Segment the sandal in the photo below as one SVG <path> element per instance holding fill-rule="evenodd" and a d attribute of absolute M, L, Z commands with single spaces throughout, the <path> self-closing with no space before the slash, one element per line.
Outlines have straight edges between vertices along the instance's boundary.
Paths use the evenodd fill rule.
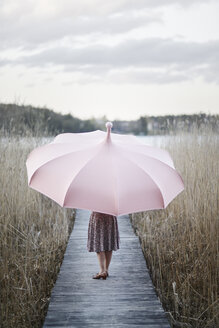
<path fill-rule="evenodd" d="M 96 279 L 101 279 L 101 278 L 105 280 L 106 280 L 107 276 L 107 273 L 105 272 L 100 274 L 98 273 L 91 278 Z"/>

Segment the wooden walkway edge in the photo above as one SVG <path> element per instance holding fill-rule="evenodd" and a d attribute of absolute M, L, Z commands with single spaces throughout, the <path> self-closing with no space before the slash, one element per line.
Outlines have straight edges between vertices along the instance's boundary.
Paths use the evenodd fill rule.
<path fill-rule="evenodd" d="M 157 296 L 149 274 L 139 240 L 138 236 L 135 235 L 128 215 L 118 217 L 118 224 L 120 235 L 120 249 L 113 252 L 112 258 L 109 269 L 109 277 L 105 280 L 98 280 L 92 279 L 92 275 L 99 271 L 99 267 L 96 253 L 87 251 L 87 234 L 90 212 L 85 210 L 77 210 L 74 227 L 67 246 L 63 262 L 55 285 L 52 291 L 50 302 L 43 328 L 52 327 L 56 328 L 61 327 L 99 327 L 107 328 L 112 327 L 123 328 L 127 327 L 136 328 L 144 327 L 151 328 L 170 328 L 166 315 Z"/>

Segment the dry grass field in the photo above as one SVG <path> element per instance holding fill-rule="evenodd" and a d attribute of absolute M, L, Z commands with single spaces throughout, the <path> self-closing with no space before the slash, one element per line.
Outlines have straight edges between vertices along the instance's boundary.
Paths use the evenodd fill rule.
<path fill-rule="evenodd" d="M 1 137 L 0 142 L 0 254 L 0 327 L 8 328 L 29 327 L 41 327 L 48 304 L 49 300 L 50 292 L 56 279 L 63 257 L 70 231 L 72 230 L 74 219 L 73 210 L 68 209 L 63 209 L 47 198 L 34 190 L 28 188 L 25 162 L 28 154 L 31 150 L 42 143 L 42 139 L 32 138 L 31 137 L 25 140 L 21 138 L 9 137 L 5 139 Z"/>
<path fill-rule="evenodd" d="M 151 273 L 152 279 L 165 310 L 169 312 L 173 327 L 181 327 L 214 328 L 219 327 L 218 315 L 219 315 L 218 280 L 218 236 L 219 202 L 219 135 L 215 135 L 209 128 L 203 129 L 201 139 L 196 128 L 191 134 L 179 133 L 178 137 L 173 137 L 161 147 L 168 150 L 172 157 L 176 168 L 183 178 L 185 185 L 185 190 L 174 199 L 165 209 L 134 214 L 130 217 L 134 228 L 139 236 L 146 261 Z"/>
<path fill-rule="evenodd" d="M 169 139 L 163 145 L 171 154 L 176 168 L 182 176 L 185 184 L 185 190 L 172 201 L 165 210 L 160 210 L 138 213 L 131 216 L 132 224 L 140 238 L 143 251 L 156 289 L 165 309 L 169 314 L 174 327 L 216 328 L 219 324 L 218 319 L 219 312 L 217 278 L 219 196 L 219 137 L 207 129 L 203 129 L 201 139 L 197 130 L 190 134 L 182 133 Z M 9 138 L 0 138 L 0 293 L 0 326 L 4 328 L 16 327 L 41 327 L 48 305 L 50 293 L 57 276 L 68 240 L 69 234 L 73 227 L 74 219 L 73 211 L 61 208 L 44 196 L 28 187 L 25 162 L 29 152 L 44 141 L 40 138 Z"/>

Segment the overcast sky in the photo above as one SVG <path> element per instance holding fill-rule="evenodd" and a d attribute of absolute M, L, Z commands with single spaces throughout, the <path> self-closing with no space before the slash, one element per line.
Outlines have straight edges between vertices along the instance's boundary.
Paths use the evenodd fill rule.
<path fill-rule="evenodd" d="M 0 0 L 0 102 L 14 102 L 41 107 L 45 106 L 58 112 L 69 113 L 81 118 L 100 117 L 105 115 L 110 119 L 137 119 L 142 115 L 189 114 L 202 112 L 211 113 L 219 113 L 219 0 L 96 0 Z"/>

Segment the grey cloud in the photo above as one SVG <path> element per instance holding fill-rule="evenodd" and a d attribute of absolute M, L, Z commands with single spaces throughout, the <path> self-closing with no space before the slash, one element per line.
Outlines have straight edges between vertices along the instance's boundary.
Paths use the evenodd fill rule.
<path fill-rule="evenodd" d="M 118 76 L 118 75 L 111 73 L 117 70 L 121 70 L 135 82 L 137 82 L 137 76 L 141 82 L 145 79 L 152 80 L 155 75 L 158 83 L 191 79 L 200 76 L 207 79 L 211 78 L 217 82 L 218 78 L 215 69 L 218 65 L 219 51 L 219 41 L 213 41 L 204 43 L 186 42 L 182 42 L 166 39 L 152 38 L 154 39 L 134 40 L 128 40 L 113 47 L 98 45 L 79 48 L 59 47 L 43 51 L 39 54 L 20 58 L 17 63 L 32 67 L 49 67 L 49 65 L 60 65 L 65 70 L 71 72 L 79 72 L 101 77 L 106 79 Z M 158 69 L 158 73 L 153 71 Z M 144 70 L 150 71 L 145 73 Z"/>
<path fill-rule="evenodd" d="M 78 37 L 81 36 L 85 36 L 93 34 L 99 34 L 102 38 L 104 34 L 113 34 L 111 35 L 126 33 L 137 28 L 156 22 L 162 23 L 162 20 L 157 13 L 151 13 L 153 12 L 142 14 L 141 12 L 135 13 L 129 12 L 103 16 L 94 15 L 86 16 L 85 15 L 73 17 L 67 15 L 56 19 L 56 17 L 50 18 L 43 17 L 39 19 L 39 17 L 28 15 L 22 19 L 18 19 L 13 22 L 3 19 L 2 21 L 0 15 L 0 37 L 1 41 L 0 48 L 12 47 L 16 47 L 21 45 L 25 48 L 31 48 L 37 45 L 62 39 L 68 36 Z"/>
<path fill-rule="evenodd" d="M 146 8 L 157 8 L 161 7 L 174 5 L 175 6 L 177 5 L 183 7 L 189 7 L 200 4 L 205 3 L 206 3 L 206 0 L 137 0 L 139 1 L 131 0 L 127 0 L 121 3 L 120 1 L 120 10 L 128 9 L 126 10 L 141 8 L 141 9 Z M 218 0 L 208 0 L 208 3 L 212 2 L 216 2 Z"/>
<path fill-rule="evenodd" d="M 131 30 L 155 22 L 162 22 L 155 9 L 171 5 L 189 6 L 204 3 L 206 0 L 112 0 L 108 2 L 100 0 L 93 0 L 91 6 L 91 2 L 84 0 L 78 1 L 68 1 L 66 0 L 61 2 L 57 0 L 52 2 L 51 11 L 46 14 L 39 11 L 37 6 L 40 1 L 35 2 L 23 0 L 19 0 L 19 5 L 15 6 L 15 10 L 9 11 L 5 10 L 6 6 L 11 4 L 9 0 L 3 0 L 0 9 L 0 47 L 3 49 L 9 47 L 13 48 L 21 45 L 27 48 L 31 48 L 37 45 L 56 40 L 61 40 L 67 36 L 80 36 L 94 33 L 103 34 L 107 33 L 112 34 L 126 33 Z M 54 15 L 52 9 L 57 9 Z M 145 9 L 147 14 L 142 16 Z M 217 0 L 208 0 L 209 3 Z"/>
<path fill-rule="evenodd" d="M 83 48 L 57 47 L 45 50 L 38 54 L 21 58 L 20 62 L 35 66 L 45 64 L 75 65 L 108 66 L 106 67 L 146 66 L 150 65 L 154 66 L 166 64 L 171 65 L 183 65 L 187 66 L 207 63 L 218 60 L 219 50 L 219 41 L 211 41 L 203 43 L 190 42 L 174 41 L 170 39 L 150 38 L 152 39 L 134 40 L 127 40 L 113 47 L 101 45 L 91 45 Z"/>
<path fill-rule="evenodd" d="M 201 76 L 208 81 L 219 83 L 218 70 L 219 41 L 214 41 L 203 43 L 176 41 L 169 39 L 154 38 L 141 40 L 127 39 L 127 33 L 136 29 L 147 26 L 152 23 L 162 23 L 161 12 L 157 12 L 157 8 L 173 5 L 188 6 L 202 4 L 205 0 L 112 0 L 108 2 L 100 0 L 92 0 L 92 6 L 90 0 L 84 0 L 78 1 L 66 0 L 62 2 L 58 0 L 53 0 L 52 5 L 59 7 L 55 14 L 50 10 L 46 13 L 35 10 L 38 3 L 45 3 L 41 0 L 36 2 L 21 0 L 14 11 L 8 13 L 4 10 L 4 5 L 13 0 L 0 1 L 0 49 L 21 47 L 30 54 L 17 56 L 17 60 L 12 60 L 2 55 L 0 59 L 0 66 L 21 64 L 27 67 L 48 68 L 58 66 L 65 72 L 77 73 L 80 77 L 80 82 L 99 81 L 105 82 L 110 81 L 121 83 L 128 81 L 135 83 L 155 82 L 160 83 L 183 81 Z M 122 33 L 126 41 L 111 47 L 103 45 L 104 38 L 110 35 L 115 37 Z M 86 37 L 93 35 L 98 36 L 100 44 L 88 45 Z M 83 37 L 83 47 L 76 46 L 75 39 Z M 63 45 L 66 36 L 68 40 L 68 47 Z M 34 50 L 35 54 L 31 54 L 30 50 Z M 208 0 L 212 2 L 217 0 Z"/>

